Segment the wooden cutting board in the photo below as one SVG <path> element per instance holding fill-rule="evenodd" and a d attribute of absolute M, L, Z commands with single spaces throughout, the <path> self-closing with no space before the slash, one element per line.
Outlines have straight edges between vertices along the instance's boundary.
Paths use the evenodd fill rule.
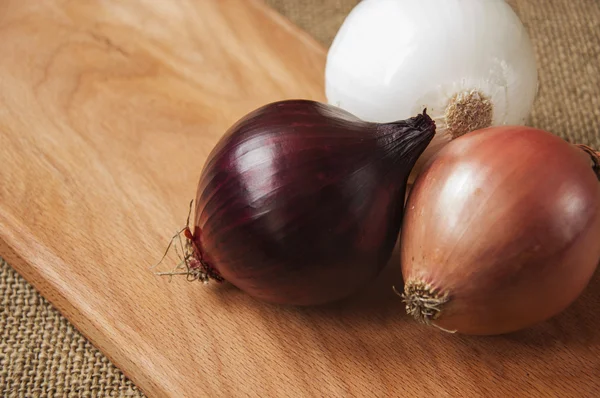
<path fill-rule="evenodd" d="M 14 1 L 0 2 L 0 253 L 151 397 L 253 397 L 530 396 L 596 396 L 600 386 L 600 277 L 596 277 L 582 298 L 564 314 L 535 328 L 508 336 L 480 338 L 451 335 L 417 325 L 404 315 L 403 305 L 390 287 L 401 282 L 398 262 L 394 259 L 381 277 L 363 293 L 342 302 L 318 308 L 292 308 L 263 304 L 228 286 L 210 286 L 156 277 L 148 268 L 159 258 L 169 238 L 184 222 L 205 157 L 226 128 L 245 113 L 265 103 L 286 98 L 323 99 L 324 49 L 260 2 L 244 0 L 192 0 Z"/>

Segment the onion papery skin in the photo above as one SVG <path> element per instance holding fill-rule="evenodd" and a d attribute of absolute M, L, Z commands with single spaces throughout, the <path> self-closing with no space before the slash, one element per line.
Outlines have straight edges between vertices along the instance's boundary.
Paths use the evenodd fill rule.
<path fill-rule="evenodd" d="M 198 259 L 210 269 L 216 270 L 224 279 L 255 298 L 272 303 L 299 305 L 317 305 L 341 299 L 355 292 L 375 278 L 390 258 L 401 224 L 406 181 L 414 163 L 435 134 L 435 124 L 426 114 L 404 121 L 386 124 L 367 123 L 336 107 L 307 100 L 287 100 L 266 105 L 245 116 L 228 131 L 210 154 L 202 173 L 197 191 L 193 237 Z"/>
<path fill-rule="evenodd" d="M 593 151 L 587 152 L 547 132 L 527 127 L 495 127 L 470 133 L 451 142 L 428 163 L 412 188 L 406 205 L 401 240 L 402 273 L 405 281 L 404 294 L 407 312 L 420 321 L 450 331 L 478 335 L 491 335 L 507 333 L 526 328 L 555 316 L 575 301 L 588 284 L 600 260 L 600 183 L 593 169 Z"/>

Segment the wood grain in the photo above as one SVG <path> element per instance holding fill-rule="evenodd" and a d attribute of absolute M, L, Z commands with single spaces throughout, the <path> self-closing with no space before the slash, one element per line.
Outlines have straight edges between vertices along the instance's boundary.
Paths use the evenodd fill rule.
<path fill-rule="evenodd" d="M 403 305 L 390 286 L 401 282 L 397 256 L 377 282 L 355 297 L 333 305 L 316 308 L 293 308 L 262 304 L 229 286 L 209 286 L 155 277 L 148 267 L 161 255 L 169 236 L 184 222 L 205 157 L 226 128 L 245 113 L 265 103 L 285 98 L 323 99 L 324 50 L 258 1 L 234 0 L 159 1 L 147 0 L 66 1 L 4 0 L 0 8 L 0 253 L 150 396 L 190 397 L 273 396 L 499 396 L 595 396 L 600 386 L 600 276 L 596 276 L 582 298 L 561 316 L 524 332 L 501 337 L 477 338 L 450 335 L 419 326 L 403 315 Z"/>

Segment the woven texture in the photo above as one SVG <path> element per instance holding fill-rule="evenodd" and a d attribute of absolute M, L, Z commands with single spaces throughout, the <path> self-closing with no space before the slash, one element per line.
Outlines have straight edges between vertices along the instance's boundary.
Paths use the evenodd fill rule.
<path fill-rule="evenodd" d="M 1 260 L 0 274 L 0 397 L 135 397 L 142 396 L 138 389 L 104 356 L 96 349 L 50 304 L 44 299 L 10 267 Z"/>
<path fill-rule="evenodd" d="M 143 396 L 139 390 L 44 299 L 5 262 L 0 262 L 0 396 L 5 397 L 132 397 Z M 531 33 L 540 67 L 540 91 L 531 121 L 532 125 L 555 133 L 572 142 L 580 142 L 600 149 L 600 0 L 509 0 Z M 358 0 L 266 0 L 269 4 L 328 46 L 347 13 L 357 4 Z"/>

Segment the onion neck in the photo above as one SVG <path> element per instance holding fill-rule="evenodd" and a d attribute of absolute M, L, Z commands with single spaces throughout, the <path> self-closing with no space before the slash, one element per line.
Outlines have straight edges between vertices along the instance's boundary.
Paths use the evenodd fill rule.
<path fill-rule="evenodd" d="M 388 123 L 378 124 L 376 128 L 379 137 L 380 145 L 395 159 L 402 159 L 412 168 L 414 163 L 429 144 L 433 138 L 436 132 L 436 124 L 424 109 L 423 113 L 409 119 Z"/>
<path fill-rule="evenodd" d="M 575 145 L 578 147 L 589 155 L 591 159 L 592 163 L 592 168 L 596 174 L 597 177 L 600 182 L 600 152 L 596 151 L 593 149 L 585 145 L 577 144 L 579 145 Z"/>
<path fill-rule="evenodd" d="M 596 152 L 598 151 L 594 152 L 593 160 L 594 164 L 593 168 L 600 182 L 600 152 Z"/>

